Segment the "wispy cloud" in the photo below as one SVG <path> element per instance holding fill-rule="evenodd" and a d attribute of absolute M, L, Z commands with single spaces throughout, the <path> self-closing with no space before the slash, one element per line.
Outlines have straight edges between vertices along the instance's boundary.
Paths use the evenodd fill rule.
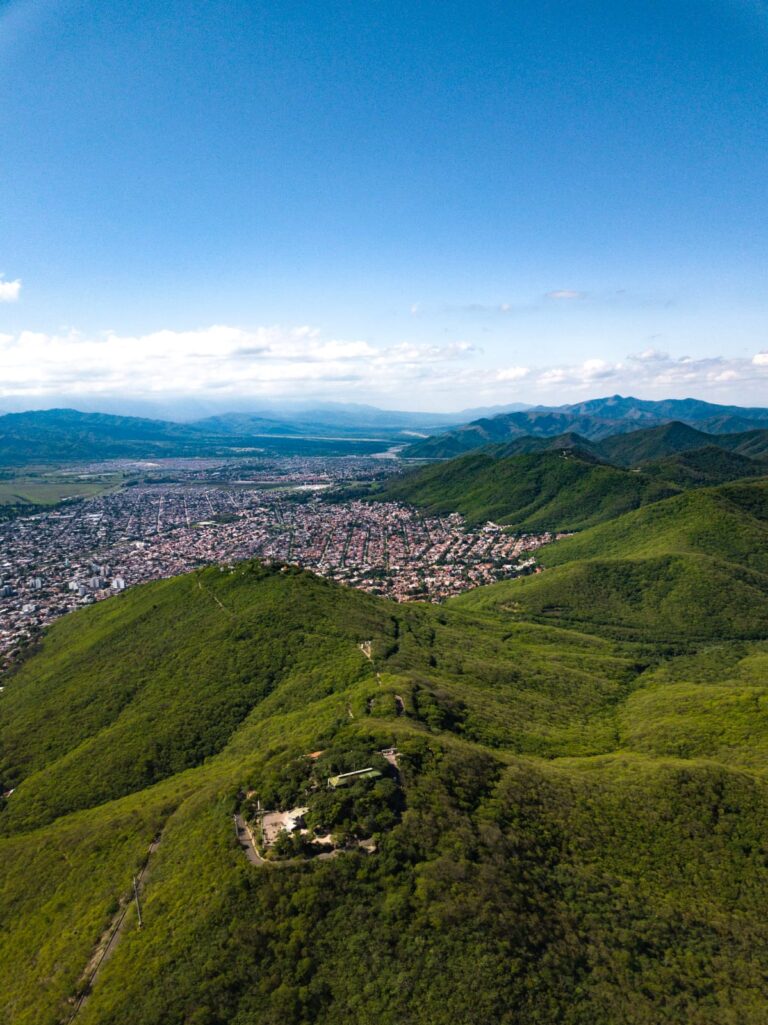
<path fill-rule="evenodd" d="M 568 289 L 560 289 L 546 293 L 546 298 L 557 301 L 568 301 L 581 299 L 585 297 L 585 293 L 576 290 Z"/>
<path fill-rule="evenodd" d="M 448 306 L 444 308 L 449 312 L 476 315 L 491 316 L 507 314 L 514 311 L 516 307 L 511 302 L 503 302 L 491 304 L 475 302 L 457 306 Z"/>
<path fill-rule="evenodd" d="M 21 280 L 17 279 L 13 281 L 5 281 L 2 275 L 0 275 L 0 302 L 14 302 L 19 299 L 21 288 Z"/>
<path fill-rule="evenodd" d="M 527 377 L 530 373 L 530 368 L 519 366 L 514 366 L 500 369 L 496 371 L 495 379 L 500 382 L 519 381 Z"/>
<path fill-rule="evenodd" d="M 341 381 L 350 388 L 394 392 L 413 381 L 439 378 L 443 366 L 467 359 L 477 350 L 468 342 L 458 341 L 441 346 L 404 343 L 379 348 L 361 340 L 324 339 L 316 328 L 268 326 L 247 330 L 224 324 L 191 331 L 163 330 L 139 336 L 125 336 L 111 331 L 92 338 L 74 330 L 60 335 L 26 331 L 16 335 L 0 335 L 0 357 L 3 367 L 0 395 L 35 396 L 77 394 L 204 394 L 209 392 L 262 395 L 293 395 L 300 391 L 316 394 L 333 391 Z"/>
<path fill-rule="evenodd" d="M 601 386 L 626 393 L 639 393 L 655 397 L 695 394 L 709 395 L 714 400 L 732 401 L 736 385 L 745 392 L 751 392 L 758 401 L 768 403 L 768 352 L 760 352 L 749 358 L 706 357 L 697 359 L 689 356 L 675 357 L 654 349 L 648 349 L 619 361 L 608 361 L 596 358 L 572 365 L 547 368 L 532 375 L 531 382 L 540 392 L 594 393 Z"/>
<path fill-rule="evenodd" d="M 229 325 L 214 325 L 191 331 L 162 330 L 140 335 L 124 335 L 111 330 L 92 337 L 81 332 L 0 334 L 0 397 L 22 402 L 84 398 L 94 404 L 99 398 L 176 396 L 250 399 L 291 397 L 346 398 L 423 408 L 447 408 L 512 401 L 557 403 L 612 392 L 662 398 L 696 395 L 717 401 L 768 404 L 768 348 L 741 358 L 673 356 L 651 347 L 619 360 L 608 360 L 596 354 L 575 364 L 539 365 L 508 361 L 491 363 L 487 354 L 469 341 L 459 340 L 440 345 L 405 342 L 377 346 L 363 339 L 328 338 L 312 326 L 285 327 L 276 325 L 246 329 Z"/>

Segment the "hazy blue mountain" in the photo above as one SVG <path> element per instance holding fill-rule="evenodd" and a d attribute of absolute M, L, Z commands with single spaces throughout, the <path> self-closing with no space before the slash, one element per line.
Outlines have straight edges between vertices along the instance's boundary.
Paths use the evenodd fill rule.
<path fill-rule="evenodd" d="M 391 438 L 379 434 L 380 440 L 367 440 L 361 437 L 340 437 L 329 430 L 310 437 L 288 425 L 261 420 L 252 424 L 252 432 L 236 432 L 224 424 L 185 424 L 64 409 L 8 414 L 0 417 L 0 465 L 13 466 L 36 463 L 117 458 L 152 458 L 176 456 L 229 456 L 265 452 L 285 454 L 315 454 L 334 455 L 380 451 L 392 444 Z"/>
<path fill-rule="evenodd" d="M 525 411 L 502 414 L 489 418 L 481 418 L 439 435 L 410 444 L 402 453 L 407 458 L 449 458 L 487 445 L 527 437 L 551 437 L 574 432 L 591 441 L 599 441 L 608 437 L 675 421 L 715 434 L 739 432 L 743 428 L 768 426 L 768 409 L 722 406 L 693 399 L 652 401 L 613 396 L 560 407 L 535 407 Z"/>
<path fill-rule="evenodd" d="M 594 416 L 609 419 L 628 419 L 640 421 L 679 420 L 686 422 L 706 421 L 728 416 L 736 417 L 750 421 L 759 420 L 768 422 L 768 409 L 720 405 L 692 398 L 659 400 L 642 400 L 632 397 L 615 396 L 589 400 L 585 402 L 559 407 L 574 414 Z"/>

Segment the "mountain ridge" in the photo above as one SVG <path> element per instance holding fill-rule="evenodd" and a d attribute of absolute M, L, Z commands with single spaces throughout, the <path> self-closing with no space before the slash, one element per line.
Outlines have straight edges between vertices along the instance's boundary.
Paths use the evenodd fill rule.
<path fill-rule="evenodd" d="M 365 454 L 401 444 L 404 458 L 449 458 L 492 444 L 505 444 L 531 437 L 550 438 L 576 434 L 595 444 L 614 436 L 682 419 L 689 426 L 706 430 L 711 437 L 735 435 L 743 426 L 756 432 L 753 455 L 761 444 L 759 431 L 768 429 L 768 410 L 720 406 L 691 399 L 654 401 L 615 396 L 562 407 L 534 407 L 487 415 L 454 428 L 462 414 L 410 413 L 344 404 L 280 411 L 222 413 L 183 422 L 61 409 L 8 413 L 0 416 L 0 465 L 11 466 L 38 463 L 97 459 L 242 454 L 248 450 L 300 454 Z M 413 443 L 413 434 L 426 435 Z M 465 410 L 468 416 L 479 410 Z"/>
<path fill-rule="evenodd" d="M 768 410 L 759 408 L 720 406 L 694 399 L 676 400 L 643 400 L 614 396 L 561 407 L 534 407 L 528 411 L 501 415 L 468 423 L 452 431 L 410 445 L 401 453 L 408 458 L 450 458 L 464 452 L 490 444 L 527 436 L 555 436 L 569 432 L 581 434 L 591 441 L 599 441 L 613 435 L 631 432 L 641 427 L 659 426 L 670 421 L 679 421 L 689 426 L 708 427 L 712 433 L 732 433 L 734 422 L 768 426 Z"/>

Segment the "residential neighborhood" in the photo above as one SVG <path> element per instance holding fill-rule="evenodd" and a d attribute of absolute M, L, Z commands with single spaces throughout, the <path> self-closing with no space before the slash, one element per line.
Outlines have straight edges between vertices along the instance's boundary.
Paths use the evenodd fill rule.
<path fill-rule="evenodd" d="M 388 461 L 369 459 L 293 459 L 247 465 L 219 463 L 208 460 L 170 460 L 149 465 L 155 477 L 115 492 L 0 522 L 0 667 L 10 663 L 20 648 L 57 617 L 75 608 L 111 597 L 136 584 L 185 572 L 200 566 L 254 557 L 270 562 L 295 564 L 354 587 L 402 601 L 421 600 L 438 602 L 470 588 L 532 570 L 534 550 L 554 539 L 549 533 L 514 536 L 493 523 L 469 529 L 459 514 L 428 516 L 398 502 L 324 501 L 327 489 L 395 472 Z"/>

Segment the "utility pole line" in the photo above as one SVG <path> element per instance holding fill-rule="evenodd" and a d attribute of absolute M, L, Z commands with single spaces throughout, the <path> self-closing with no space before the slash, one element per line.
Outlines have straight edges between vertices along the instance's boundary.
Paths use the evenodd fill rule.
<path fill-rule="evenodd" d="M 136 875 L 133 878 L 133 885 L 138 917 L 139 928 L 143 928 L 143 922 L 140 902 L 138 886 Z"/>

